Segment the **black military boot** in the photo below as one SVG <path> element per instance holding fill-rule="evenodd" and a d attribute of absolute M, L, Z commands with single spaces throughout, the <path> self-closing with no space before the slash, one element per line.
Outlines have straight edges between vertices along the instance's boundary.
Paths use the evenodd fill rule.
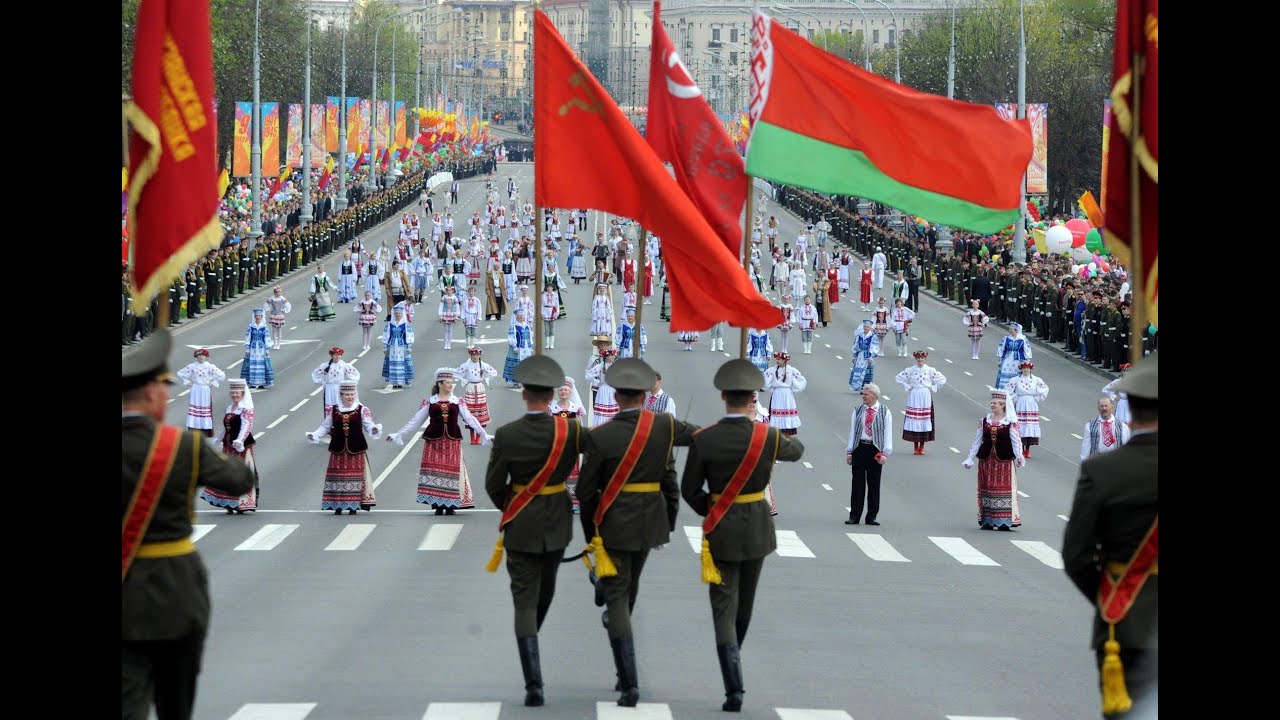
<path fill-rule="evenodd" d="M 639 698 L 636 659 L 633 637 L 630 635 L 610 640 L 614 648 L 615 659 L 621 692 L 617 705 L 624 707 L 636 707 Z"/>
<path fill-rule="evenodd" d="M 740 712 L 742 705 L 744 692 L 739 645 L 732 643 L 717 644 L 717 651 L 725 690 L 726 700 L 722 706 L 722 710 L 728 712 Z"/>
<path fill-rule="evenodd" d="M 517 638 L 517 641 L 525 684 L 526 694 L 524 702 L 525 706 L 534 707 L 544 706 L 543 685 L 540 666 L 540 656 L 537 635 Z"/>

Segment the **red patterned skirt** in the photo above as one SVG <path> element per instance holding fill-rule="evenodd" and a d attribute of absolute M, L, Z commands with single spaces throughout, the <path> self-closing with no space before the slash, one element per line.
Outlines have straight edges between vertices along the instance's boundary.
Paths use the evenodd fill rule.
<path fill-rule="evenodd" d="M 461 439 L 439 438 L 424 441 L 424 448 L 420 465 L 416 501 L 436 507 L 466 509 L 476 507 L 462 453 Z"/>
<path fill-rule="evenodd" d="M 238 496 L 229 495 L 213 488 L 205 487 L 200 494 L 200 498 L 215 506 L 240 513 L 256 511 L 260 495 L 259 480 L 252 446 L 246 448 L 245 452 L 237 452 L 226 446 L 222 447 L 225 454 L 240 458 L 254 472 L 254 486 L 246 494 Z"/>
<path fill-rule="evenodd" d="M 376 505 L 371 474 L 365 453 L 351 454 L 345 453 L 331 453 L 325 476 L 322 494 L 322 510 L 368 510 Z"/>
<path fill-rule="evenodd" d="M 1021 525 L 1020 509 L 1017 492 L 1017 481 L 1013 461 L 1001 461 L 993 457 L 978 461 L 977 499 L 978 503 L 978 522 L 980 526 L 1001 527 L 1017 527 Z"/>
<path fill-rule="evenodd" d="M 905 428 L 905 421 L 901 439 L 908 442 L 930 442 L 936 440 L 936 420 L 934 406 L 932 402 L 927 410 L 920 408 L 915 408 L 908 406 L 905 410 L 906 419 L 921 420 L 927 418 L 930 423 L 930 429 L 926 431 L 910 431 Z"/>
<path fill-rule="evenodd" d="M 469 383 L 466 388 L 462 398 L 468 410 L 475 418 L 480 425 L 486 426 L 491 420 L 487 398 L 487 392 L 483 383 Z"/>

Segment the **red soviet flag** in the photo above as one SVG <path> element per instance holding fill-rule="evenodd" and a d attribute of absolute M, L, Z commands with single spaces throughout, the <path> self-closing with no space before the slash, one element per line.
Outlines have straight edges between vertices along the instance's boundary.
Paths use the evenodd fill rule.
<path fill-rule="evenodd" d="M 684 66 L 660 19 L 660 2 L 654 2 L 646 139 L 661 160 L 671 163 L 676 181 L 701 212 L 733 255 L 738 256 L 741 249 L 742 226 L 740 218 L 748 193 L 748 182 L 743 161 L 719 120 Z"/>
<path fill-rule="evenodd" d="M 141 0 L 138 11 L 132 81 L 133 98 L 125 110 L 130 126 L 128 229 L 133 242 L 133 285 L 131 292 L 135 310 L 143 313 L 162 287 L 170 285 L 183 267 L 218 246 L 224 233 L 218 221 L 218 173 L 213 102 L 214 95 L 209 0 Z"/>
<path fill-rule="evenodd" d="M 770 327 L 782 322 L 781 312 L 762 297 L 727 247 L 594 77 L 567 46 L 543 11 L 535 10 L 535 200 L 543 207 L 573 207 L 597 209 L 636 220 L 660 237 L 671 296 L 671 331 L 701 331 L 722 320 L 743 327 Z M 580 161 L 583 150 L 590 153 L 590 162 Z"/>

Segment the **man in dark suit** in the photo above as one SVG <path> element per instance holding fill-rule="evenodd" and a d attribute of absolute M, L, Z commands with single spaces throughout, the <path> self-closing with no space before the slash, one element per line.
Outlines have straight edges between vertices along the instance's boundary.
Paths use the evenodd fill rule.
<path fill-rule="evenodd" d="M 173 343 L 167 330 L 159 329 L 122 357 L 122 719 L 145 720 L 153 703 L 159 720 L 186 720 L 192 716 L 198 676 L 210 614 L 207 571 L 191 540 L 194 492 L 198 484 L 235 496 L 247 492 L 254 485 L 254 472 L 238 459 L 228 458 L 206 444 L 200 432 L 162 425 L 173 379 L 165 364 Z"/>
<path fill-rule="evenodd" d="M 1136 365 L 1114 389 L 1128 396 L 1131 418 L 1131 440 L 1117 450 L 1092 457 L 1082 463 L 1069 520 L 1065 530 L 1062 553 L 1066 574 L 1095 608 L 1092 643 L 1102 679 L 1104 718 L 1133 717 L 1155 705 L 1158 686 L 1158 354 L 1151 354 Z"/>
<path fill-rule="evenodd" d="M 975 271 L 971 281 L 970 295 L 970 299 L 978 299 L 980 302 L 980 308 L 984 313 L 988 312 L 989 305 L 992 292 L 991 281 L 987 276 L 985 262 L 981 267 Z"/>
<path fill-rule="evenodd" d="M 563 429 L 555 427 L 562 420 L 547 414 L 554 390 L 566 381 L 564 372 L 552 358 L 537 354 L 519 363 L 513 375 L 520 384 L 527 411 L 523 417 L 499 428 L 495 434 L 484 486 L 495 506 L 502 509 L 500 546 L 489 569 L 496 572 L 498 559 L 505 545 L 510 585 L 515 611 L 515 630 L 526 689 L 525 706 L 544 705 L 538 634 L 554 597 L 557 572 L 572 536 L 572 505 L 564 483 L 580 454 L 590 448 L 590 437 L 574 418 L 565 420 Z"/>
<path fill-rule="evenodd" d="M 619 706 L 635 707 L 639 698 L 635 651 L 630 616 L 638 596 L 639 580 L 650 549 L 666 544 L 675 526 L 680 494 L 670 448 L 691 445 L 696 427 L 667 414 L 642 410 L 645 394 L 657 382 L 655 372 L 642 360 L 627 358 L 613 363 L 606 372 L 605 382 L 615 389 L 619 411 L 613 420 L 590 431 L 594 449 L 587 452 L 576 490 L 580 503 L 580 518 L 607 606 L 606 624 L 618 673 Z M 634 441 L 641 450 L 636 457 L 629 456 L 627 452 Z"/>
<path fill-rule="evenodd" d="M 714 377 L 714 386 L 720 390 L 726 414 L 719 422 L 696 432 L 681 482 L 682 495 L 693 510 L 704 519 L 704 580 L 710 582 L 710 597 L 718 654 L 726 697 L 723 711 L 740 712 L 744 691 L 740 652 L 752 615 L 756 589 L 765 557 L 776 549 L 776 534 L 764 491 L 770 480 L 774 461 L 799 461 L 805 448 L 795 438 L 753 421 L 755 393 L 765 385 L 761 372 L 747 360 L 735 359 L 723 364 Z"/>

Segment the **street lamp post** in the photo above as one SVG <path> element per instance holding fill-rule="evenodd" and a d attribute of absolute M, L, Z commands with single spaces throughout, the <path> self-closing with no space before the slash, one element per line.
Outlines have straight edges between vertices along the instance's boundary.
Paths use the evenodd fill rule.
<path fill-rule="evenodd" d="M 956 17 L 954 0 L 952 0 L 951 9 L 951 30 L 948 63 L 947 90 L 947 95 L 948 99 L 954 99 L 955 79 L 955 71 L 956 67 L 955 58 L 955 29 Z"/>
<path fill-rule="evenodd" d="M 1019 0 L 1019 49 L 1018 72 L 1018 105 L 1017 116 L 1020 120 L 1026 118 L 1026 45 L 1025 36 L 1024 5 L 1023 0 Z M 1011 254 L 1013 264 L 1026 264 L 1026 240 L 1025 217 L 1027 201 L 1026 196 L 1026 175 L 1025 170 L 1020 185 L 1019 216 L 1015 226 L 1014 243 Z"/>
<path fill-rule="evenodd" d="M 335 209 L 340 212 L 346 209 L 348 205 L 346 188 L 347 184 L 347 169 L 346 162 L 348 150 L 347 129 L 347 99 L 345 94 L 346 82 L 346 40 L 351 20 L 350 11 L 348 7 L 347 19 L 342 32 L 341 50 L 340 93 L 337 116 L 339 140 L 339 167 Z"/>
<path fill-rule="evenodd" d="M 311 35 L 312 17 L 308 13 L 307 20 L 306 49 L 306 58 L 304 70 L 304 89 L 302 155 L 302 189 L 303 197 L 301 211 L 299 219 L 299 228 L 304 230 L 313 219 L 311 199 L 311 161 L 310 154 L 312 129 L 310 96 L 311 78 Z"/>
<path fill-rule="evenodd" d="M 882 0 L 873 0 L 886 8 L 890 12 L 893 23 L 895 51 L 895 82 L 901 84 L 900 64 L 901 42 L 900 34 L 901 28 L 893 8 L 888 5 Z"/>
<path fill-rule="evenodd" d="M 261 158 L 262 150 L 261 146 L 262 120 L 260 97 L 260 75 L 259 28 L 260 0 L 255 1 L 255 30 L 253 64 L 252 144 L 251 149 L 252 195 L 251 211 L 250 250 L 263 235 L 261 227 L 262 223 L 261 207 L 263 203 L 262 192 Z"/>
<path fill-rule="evenodd" d="M 867 17 L 865 12 L 857 3 L 852 0 L 841 0 L 858 10 L 862 18 L 863 28 L 864 62 L 864 69 L 870 72 L 872 69 L 869 52 L 870 46 Z"/>
<path fill-rule="evenodd" d="M 369 193 L 376 191 L 376 169 L 375 165 L 377 153 L 375 131 L 377 124 L 377 98 L 376 93 L 377 75 L 378 36 L 383 26 L 389 21 L 420 10 L 422 8 L 415 8 L 410 10 L 390 15 L 382 20 L 375 29 L 371 97 L 371 112 L 370 125 L 368 133 L 368 146 L 370 155 L 368 179 L 365 186 Z M 394 86 L 391 94 L 394 96 Z M 394 52 L 393 54 L 393 68 L 394 66 Z"/>

